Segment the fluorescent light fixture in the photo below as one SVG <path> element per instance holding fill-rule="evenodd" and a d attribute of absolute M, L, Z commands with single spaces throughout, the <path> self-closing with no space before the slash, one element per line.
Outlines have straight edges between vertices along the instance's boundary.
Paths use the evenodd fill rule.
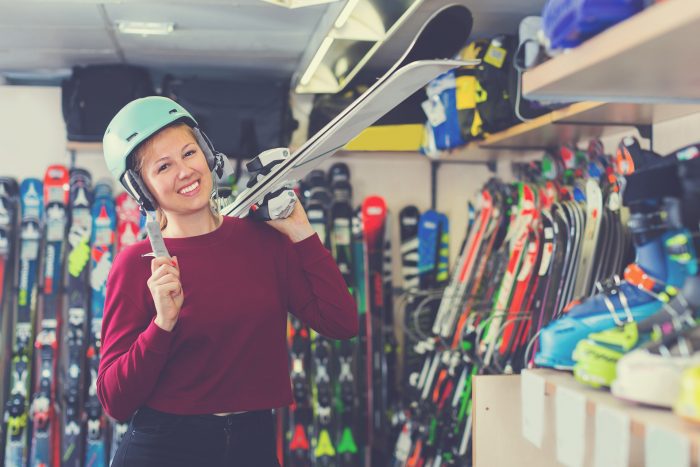
<path fill-rule="evenodd" d="M 316 71 L 325 56 L 331 45 L 334 39 L 332 37 L 326 36 L 316 52 L 309 65 L 306 71 L 301 78 L 300 83 L 303 86 L 307 85 L 310 81 L 312 76 Z"/>
<path fill-rule="evenodd" d="M 313 6 L 322 4 L 333 3 L 340 0 L 261 0 L 273 4 L 280 6 L 292 9 L 296 8 Z"/>
<path fill-rule="evenodd" d="M 131 34 L 147 36 L 148 35 L 166 35 L 172 33 L 175 28 L 175 24 L 171 22 L 149 22 L 127 21 L 117 21 L 116 23 L 119 31 L 124 34 Z"/>
<path fill-rule="evenodd" d="M 298 94 L 313 93 L 336 93 L 344 88 L 370 60 L 380 48 L 398 33 L 403 25 L 410 21 L 417 24 L 421 18 L 429 16 L 431 4 L 456 3 L 467 0 L 343 0 L 343 2 L 329 6 L 303 56 L 293 78 L 294 92 Z M 400 39 L 392 39 L 385 55 L 392 56 Z M 421 9 L 423 11 L 414 19 L 408 19 Z M 321 43 L 316 51 L 312 48 Z"/>
<path fill-rule="evenodd" d="M 334 24 L 334 27 L 339 29 L 343 27 L 353 12 L 359 0 L 348 0 L 346 4 L 343 9 L 338 16 Z"/>

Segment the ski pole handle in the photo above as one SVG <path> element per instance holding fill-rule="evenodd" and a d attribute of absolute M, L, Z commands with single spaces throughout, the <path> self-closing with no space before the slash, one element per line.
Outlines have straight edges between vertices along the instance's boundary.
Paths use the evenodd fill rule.
<path fill-rule="evenodd" d="M 167 249 L 164 242 L 160 228 L 159 223 L 155 220 L 148 219 L 146 223 L 145 228 L 153 251 L 154 257 L 162 257 L 171 258 Z"/>

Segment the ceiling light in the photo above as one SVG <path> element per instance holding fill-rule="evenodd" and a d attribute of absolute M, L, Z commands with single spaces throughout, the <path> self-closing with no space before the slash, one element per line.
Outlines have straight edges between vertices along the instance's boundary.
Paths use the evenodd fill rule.
<path fill-rule="evenodd" d="M 340 0 L 261 0 L 266 2 L 292 9 L 296 8 L 313 6 L 322 4 L 333 3 Z"/>
<path fill-rule="evenodd" d="M 166 35 L 172 33 L 175 28 L 175 24 L 171 22 L 149 22 L 127 21 L 118 21 L 116 22 L 119 32 L 126 34 L 131 34 L 147 36 L 148 35 Z"/>
<path fill-rule="evenodd" d="M 327 52 L 333 42 L 333 37 L 325 37 L 323 41 L 316 52 L 309 65 L 306 71 L 302 77 L 300 81 L 302 86 L 307 85 L 310 81 L 312 76 L 321 63 Z"/>
<path fill-rule="evenodd" d="M 341 29 L 350 17 L 357 4 L 359 0 L 348 0 L 344 8 L 338 16 L 334 24 L 335 28 Z"/>

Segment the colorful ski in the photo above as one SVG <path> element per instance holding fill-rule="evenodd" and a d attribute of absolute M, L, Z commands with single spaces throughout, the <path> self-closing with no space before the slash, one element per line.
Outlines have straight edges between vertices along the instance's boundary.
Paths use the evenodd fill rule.
<path fill-rule="evenodd" d="M 67 297 L 62 328 L 62 335 L 60 355 L 61 381 L 60 391 L 61 413 L 61 465 L 65 467 L 79 467 L 83 465 L 84 457 L 84 436 L 82 414 L 82 409 L 84 398 L 86 328 L 89 302 L 88 276 L 90 257 L 90 243 L 92 228 L 91 203 L 92 194 L 90 174 L 83 169 L 71 169 L 70 174 L 70 223 L 67 248 L 67 272 L 65 280 L 65 289 Z"/>
<path fill-rule="evenodd" d="M 90 323 L 87 353 L 87 371 L 88 389 L 84 407 L 86 423 L 86 444 L 85 465 L 89 467 L 102 467 L 108 464 L 108 447 L 107 443 L 108 425 L 107 418 L 97 397 L 97 375 L 100 357 L 102 318 L 103 314 L 107 277 L 113 261 L 116 227 L 116 213 L 111 186 L 105 182 L 97 184 L 95 188 L 95 199 L 92 209 L 92 226 L 90 270 L 91 301 L 90 312 Z"/>
<path fill-rule="evenodd" d="M 42 229 L 42 183 L 39 179 L 27 178 L 20 184 L 21 214 L 19 272 L 18 292 L 15 311 L 16 315 L 10 375 L 10 393 L 6 408 L 7 438 L 5 449 L 5 464 L 12 466 L 25 466 L 28 459 L 28 409 L 34 336 L 33 330 L 36 315 L 38 282 Z"/>
<path fill-rule="evenodd" d="M 31 406 L 31 412 L 33 421 L 30 466 L 44 466 L 57 464 L 59 459 L 55 458 L 57 445 L 58 425 L 56 415 L 56 391 L 57 353 L 59 338 L 60 305 L 59 300 L 62 282 L 63 247 L 67 223 L 67 210 L 69 191 L 69 171 L 65 166 L 53 165 L 47 168 L 44 180 L 44 222 L 45 228 L 44 263 L 42 279 L 43 291 L 43 302 L 41 308 L 41 315 L 35 346 L 37 353 L 35 364 L 35 390 Z"/>

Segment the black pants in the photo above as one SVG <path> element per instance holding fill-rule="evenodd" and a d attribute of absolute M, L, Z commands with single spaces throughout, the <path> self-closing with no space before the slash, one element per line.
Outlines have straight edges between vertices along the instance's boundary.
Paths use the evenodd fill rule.
<path fill-rule="evenodd" d="M 279 467 L 276 455 L 273 417 L 271 411 L 257 411 L 228 416 L 204 415 L 177 415 L 164 413 L 146 407 L 138 410 L 132 419 L 127 432 L 115 455 L 112 466 L 145 467 L 167 466 L 172 467 L 221 467 L 228 466 L 255 467 Z"/>

